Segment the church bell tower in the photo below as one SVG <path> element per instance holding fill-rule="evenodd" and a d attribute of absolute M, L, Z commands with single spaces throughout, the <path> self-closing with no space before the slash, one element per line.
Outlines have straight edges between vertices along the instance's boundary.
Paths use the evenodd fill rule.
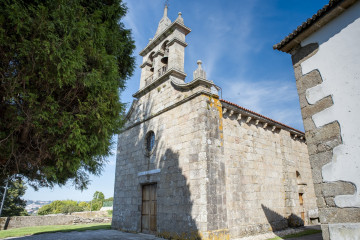
<path fill-rule="evenodd" d="M 141 70 L 140 90 L 145 88 L 165 75 L 168 76 L 172 76 L 184 81 L 186 75 L 184 72 L 184 54 L 187 44 L 184 37 L 192 31 L 184 25 L 184 21 L 181 12 L 178 13 L 177 19 L 173 22 L 167 17 L 168 7 L 169 6 L 165 5 L 164 14 L 159 23 L 155 36 L 151 39 L 147 45 L 140 53 L 143 58 L 143 62 L 141 66 L 142 72 Z"/>

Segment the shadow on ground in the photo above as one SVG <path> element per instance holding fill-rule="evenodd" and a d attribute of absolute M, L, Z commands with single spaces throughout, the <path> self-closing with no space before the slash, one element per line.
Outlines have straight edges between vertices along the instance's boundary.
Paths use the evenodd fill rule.
<path fill-rule="evenodd" d="M 276 232 L 274 231 L 279 231 L 288 228 L 295 228 L 302 227 L 304 226 L 304 222 L 301 217 L 298 216 L 292 213 L 292 214 L 287 217 L 285 217 L 281 215 L 269 208 L 262 204 L 262 208 L 268 221 L 271 226 L 274 233 L 276 235 L 280 237 L 284 237 L 284 235 L 282 234 L 278 234 L 282 232 Z M 308 230 L 304 228 L 304 232 L 302 233 L 297 233 L 293 235 L 287 235 L 285 239 L 289 239 L 293 237 L 298 237 L 304 234 L 305 235 L 319 233 L 319 230 L 312 229 L 308 229 Z M 309 238 L 303 238 L 306 239 L 312 239 L 311 237 Z M 316 239 L 320 239 L 318 238 L 313 238 Z M 295 238 L 293 239 L 297 239 L 299 238 Z"/>
<path fill-rule="evenodd" d="M 91 230 L 109 230 L 111 229 L 111 225 L 109 223 L 108 225 L 92 226 L 85 227 L 73 229 L 69 229 L 55 230 L 45 231 L 32 234 L 35 235 L 47 233 L 65 232 L 68 232 L 75 231 L 79 232 Z"/>

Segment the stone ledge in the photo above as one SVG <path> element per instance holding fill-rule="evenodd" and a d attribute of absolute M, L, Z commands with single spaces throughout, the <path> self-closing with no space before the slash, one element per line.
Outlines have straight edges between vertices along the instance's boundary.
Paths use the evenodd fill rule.
<path fill-rule="evenodd" d="M 183 99 L 178 102 L 174 103 L 174 104 L 163 109 L 142 120 L 136 122 L 126 128 L 119 133 L 122 133 L 136 126 L 153 118 L 176 107 L 196 97 L 200 95 L 205 95 L 210 96 L 216 98 L 219 96 L 207 91 L 202 90 L 200 91 L 195 93 Z"/>
<path fill-rule="evenodd" d="M 142 97 L 145 94 L 149 92 L 155 88 L 160 84 L 166 80 L 172 75 L 181 79 L 185 79 L 187 75 L 183 72 L 177 69 L 172 68 L 168 70 L 164 73 L 164 74 L 156 79 L 148 85 L 144 87 L 138 91 L 134 94 L 133 93 L 133 97 L 138 98 Z"/>

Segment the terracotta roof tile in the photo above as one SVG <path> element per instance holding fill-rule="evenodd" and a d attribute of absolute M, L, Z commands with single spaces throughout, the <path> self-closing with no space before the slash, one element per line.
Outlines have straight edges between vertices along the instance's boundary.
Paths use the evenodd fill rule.
<path fill-rule="evenodd" d="M 307 29 L 315 23 L 333 9 L 335 8 L 341 3 L 346 0 L 330 0 L 328 4 L 326 5 L 310 18 L 309 18 L 299 26 L 291 33 L 287 36 L 280 42 L 274 45 L 273 44 L 273 49 L 275 49 L 279 50 L 287 44 L 297 36 L 305 30 Z"/>
<path fill-rule="evenodd" d="M 274 120 L 265 116 L 250 110 L 233 103 L 225 100 L 224 99 L 220 99 L 221 102 L 224 102 L 231 105 L 241 109 L 252 114 L 256 115 L 260 117 L 268 120 L 284 127 L 295 131 L 299 133 L 304 135 L 305 133 L 301 131 L 284 124 L 280 122 Z"/>

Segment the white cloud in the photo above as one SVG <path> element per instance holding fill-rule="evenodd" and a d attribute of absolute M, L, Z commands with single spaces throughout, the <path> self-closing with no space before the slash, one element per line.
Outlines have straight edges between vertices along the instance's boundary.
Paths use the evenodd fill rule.
<path fill-rule="evenodd" d="M 256 1 L 246 1 L 242 3 L 242 8 L 232 12 L 216 11 L 212 11 L 212 14 L 204 17 L 197 8 L 197 20 L 201 22 L 201 28 L 198 27 L 192 34 L 194 35 L 191 44 L 189 47 L 191 58 L 202 59 L 204 64 L 204 68 L 209 79 L 216 79 L 227 65 L 223 63 L 224 59 L 232 60 L 232 63 L 238 63 L 238 73 L 243 73 L 246 68 L 248 56 L 254 51 L 260 51 L 261 47 L 257 44 L 258 40 L 254 40 L 253 35 L 253 27 L 257 19 L 254 19 L 254 13 L 256 10 Z M 209 9 L 200 9 L 210 12 L 210 9 L 214 6 L 208 6 Z M 192 63 L 195 67 L 195 61 L 192 60 Z"/>

